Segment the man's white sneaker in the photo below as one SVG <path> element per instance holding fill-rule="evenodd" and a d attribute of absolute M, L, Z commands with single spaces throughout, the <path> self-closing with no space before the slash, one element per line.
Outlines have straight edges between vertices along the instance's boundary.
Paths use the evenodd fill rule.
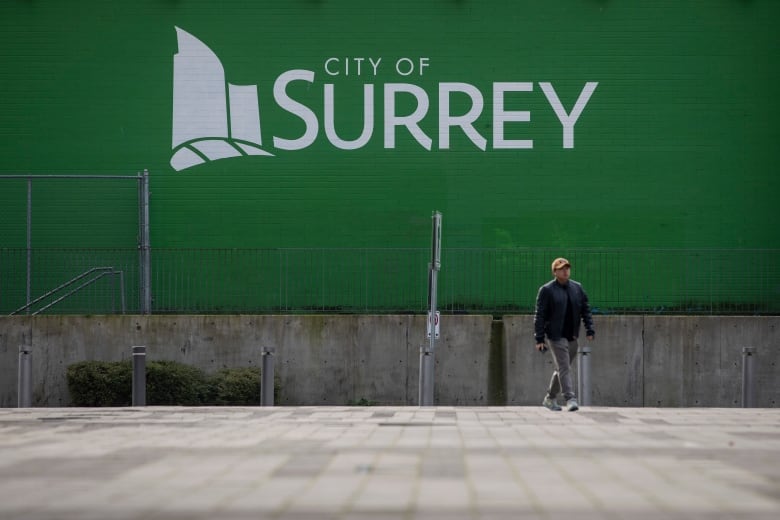
<path fill-rule="evenodd" d="M 566 405 L 566 409 L 571 412 L 576 411 L 579 409 L 578 403 L 577 403 L 576 399 L 572 398 L 567 401 Z"/>

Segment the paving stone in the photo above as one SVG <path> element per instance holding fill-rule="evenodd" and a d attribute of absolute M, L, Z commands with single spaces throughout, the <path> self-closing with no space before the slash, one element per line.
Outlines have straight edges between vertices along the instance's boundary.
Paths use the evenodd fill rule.
<path fill-rule="evenodd" d="M 26 520 L 59 519 L 177 520 L 266 518 L 312 520 L 381 518 L 473 520 L 541 518 L 646 520 L 658 518 L 774 520 L 780 516 L 780 411 L 773 409 L 654 409 L 584 407 L 579 413 L 552 413 L 540 407 L 385 407 L 203 408 L 152 407 L 92 409 L 0 409 L 0 518 Z"/>

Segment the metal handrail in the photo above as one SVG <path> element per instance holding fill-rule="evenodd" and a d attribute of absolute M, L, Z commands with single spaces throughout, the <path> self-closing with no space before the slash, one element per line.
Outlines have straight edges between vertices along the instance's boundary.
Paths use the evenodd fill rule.
<path fill-rule="evenodd" d="M 15 315 L 30 308 L 37 303 L 51 296 L 95 272 L 101 273 L 82 284 L 45 306 L 32 313 L 32 315 L 36 315 L 69 297 L 86 287 L 96 282 L 105 276 L 109 275 L 113 276 L 118 274 L 120 278 L 120 296 L 122 311 L 124 315 L 126 311 L 124 289 L 124 273 L 120 270 L 116 270 L 112 267 L 94 267 L 51 290 L 27 304 L 13 311 L 10 315 Z"/>

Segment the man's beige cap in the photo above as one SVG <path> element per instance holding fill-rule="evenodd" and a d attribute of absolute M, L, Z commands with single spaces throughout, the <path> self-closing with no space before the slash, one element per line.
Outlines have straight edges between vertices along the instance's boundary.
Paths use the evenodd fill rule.
<path fill-rule="evenodd" d="M 571 265 L 569 261 L 567 259 L 558 257 L 552 263 L 552 270 L 553 272 L 558 269 L 568 266 L 570 267 Z"/>

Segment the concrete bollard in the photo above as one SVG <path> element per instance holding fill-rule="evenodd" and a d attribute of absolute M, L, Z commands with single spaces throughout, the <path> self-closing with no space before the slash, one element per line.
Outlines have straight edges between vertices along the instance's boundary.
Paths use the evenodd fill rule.
<path fill-rule="evenodd" d="M 750 408 L 755 407 L 755 374 L 754 369 L 756 348 L 752 347 L 743 347 L 742 352 L 743 357 L 742 384 L 742 408 Z"/>
<path fill-rule="evenodd" d="M 584 406 L 592 404 L 591 375 L 590 359 L 592 350 L 590 346 L 582 346 L 578 353 L 579 357 L 578 370 L 578 393 L 580 401 L 580 404 Z"/>
<path fill-rule="evenodd" d="M 418 400 L 419 406 L 434 406 L 434 354 L 429 349 L 429 345 L 420 346 L 420 354 Z"/>
<path fill-rule="evenodd" d="M 146 346 L 133 346 L 132 349 L 133 368 L 132 372 L 132 406 L 146 406 Z"/>
<path fill-rule="evenodd" d="M 275 348 L 271 347 L 263 347 L 262 352 L 261 394 L 261 406 L 274 406 L 274 358 Z"/>
<path fill-rule="evenodd" d="M 32 373 L 31 346 L 19 346 L 18 379 L 18 408 L 27 408 L 32 407 Z"/>

